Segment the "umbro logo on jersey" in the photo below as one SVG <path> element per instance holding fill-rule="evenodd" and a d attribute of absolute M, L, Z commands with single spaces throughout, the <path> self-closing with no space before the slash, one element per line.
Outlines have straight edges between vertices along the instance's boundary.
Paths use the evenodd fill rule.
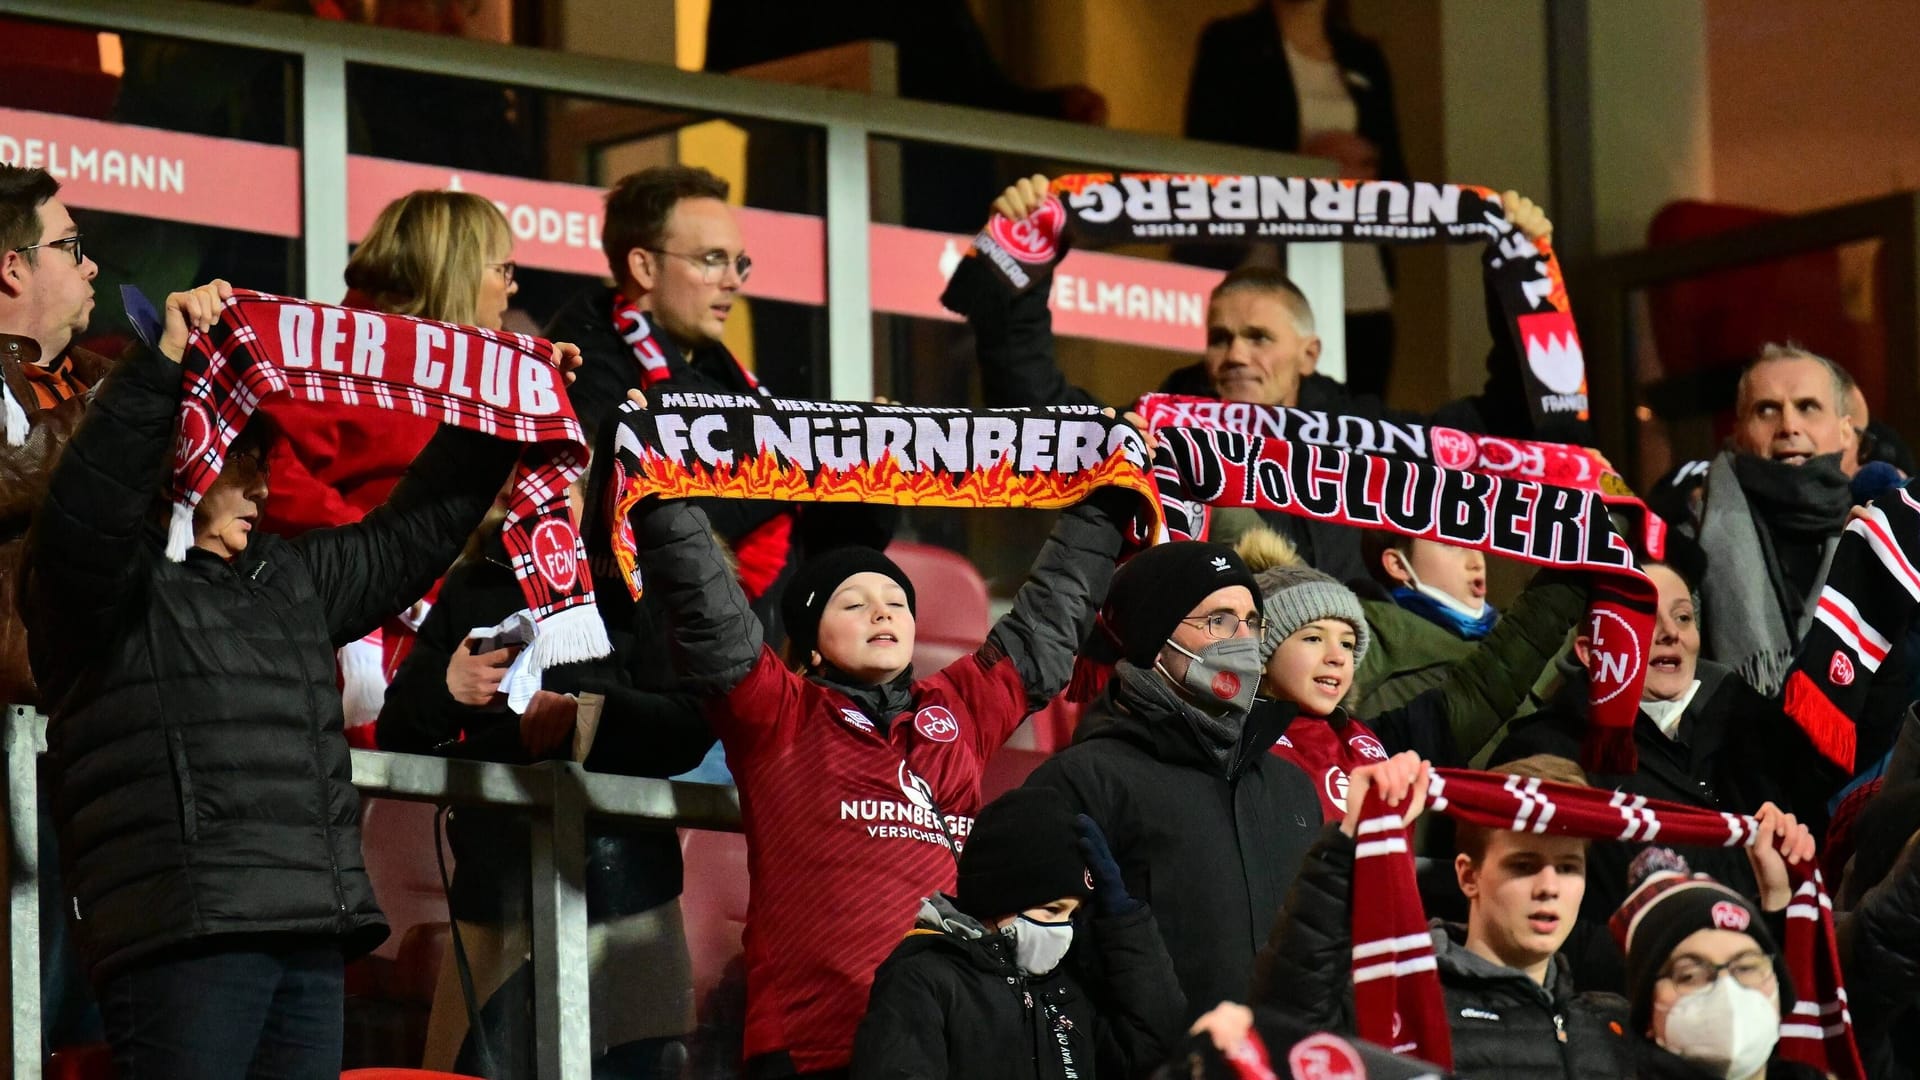
<path fill-rule="evenodd" d="M 863 732 L 872 733 L 876 731 L 875 726 L 872 721 L 856 708 L 842 708 L 839 715 L 847 724 Z"/>

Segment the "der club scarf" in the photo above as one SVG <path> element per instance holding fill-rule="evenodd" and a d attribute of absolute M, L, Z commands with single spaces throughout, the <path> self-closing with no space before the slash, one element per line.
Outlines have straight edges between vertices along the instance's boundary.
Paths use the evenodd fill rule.
<path fill-rule="evenodd" d="M 1191 428 L 1162 428 L 1155 472 L 1168 533 L 1175 538 L 1205 538 L 1210 506 L 1251 507 L 1466 547 L 1538 565 L 1590 571 L 1593 575 L 1585 632 L 1592 642 L 1589 690 L 1591 711 L 1583 761 L 1592 772 L 1633 773 L 1637 763 L 1632 733 L 1644 681 L 1655 608 L 1655 588 L 1635 564 L 1632 548 L 1613 529 L 1600 492 L 1441 467 L 1428 462 L 1367 454 L 1267 436 Z"/>
<path fill-rule="evenodd" d="M 1178 395 L 1149 392 L 1133 406 L 1151 430 L 1164 426 L 1224 430 L 1431 463 L 1440 467 L 1531 480 L 1600 494 L 1611 511 L 1622 512 L 1635 523 L 1640 551 L 1657 560 L 1664 555 L 1666 524 L 1635 493 L 1598 450 L 1576 445 L 1480 435 L 1438 425 Z"/>
<path fill-rule="evenodd" d="M 718 497 L 804 502 L 861 502 L 907 506 L 1060 508 L 1073 505 L 1101 486 L 1118 486 L 1138 493 L 1147 504 L 1140 533 L 1152 537 L 1160 523 L 1144 440 L 1136 430 L 1090 406 L 979 410 L 782 399 L 762 396 L 666 393 L 645 409 L 623 405 L 616 434 L 611 520 L 613 554 L 635 597 L 640 596 L 636 546 L 627 515 L 642 498 Z"/>
<path fill-rule="evenodd" d="M 1362 803 L 1356 846 L 1352 895 L 1367 902 L 1352 904 L 1353 975 L 1358 1035 L 1450 1068 L 1450 1037 L 1430 934 L 1417 887 L 1407 828 L 1401 824 L 1401 813 L 1370 792 Z M 1753 844 L 1760 831 L 1755 818 L 1651 800 L 1618 792 L 1468 770 L 1436 769 L 1429 790 L 1430 808 L 1481 827 L 1600 840 L 1734 847 Z M 1787 867 L 1796 891 L 1788 908 L 1784 954 L 1797 1002 L 1792 1017 L 1781 1024 L 1780 1055 L 1849 1080 L 1863 1080 L 1865 1074 L 1854 1040 L 1834 930 L 1833 909 L 1816 866 L 1811 862 Z"/>
<path fill-rule="evenodd" d="M 1856 769 L 1856 731 L 1853 717 L 1863 712 L 1874 673 L 1906 636 L 1920 593 L 1920 506 L 1908 488 L 1890 490 L 1864 509 L 1865 517 L 1849 521 L 1832 556 L 1828 572 L 1799 651 L 1786 674 L 1783 707 L 1825 757 L 1850 773 Z"/>
<path fill-rule="evenodd" d="M 973 245 L 1014 291 L 1025 291 L 1065 254 L 1069 242 L 1097 245 L 1172 240 L 1240 245 L 1266 241 L 1352 241 L 1372 244 L 1483 243 L 1486 279 L 1498 297 L 1523 367 L 1535 429 L 1577 436 L 1589 410 L 1584 360 L 1558 261 L 1549 241 L 1531 242 L 1506 219 L 1498 195 L 1488 188 L 1467 185 L 1275 177 L 1154 174 L 1083 174 L 1053 179 L 1049 199 L 1022 223 L 995 214 Z"/>
<path fill-rule="evenodd" d="M 405 412 L 528 445 L 515 468 L 503 537 L 515 574 L 540 629 L 529 658 L 535 669 L 606 655 L 611 648 L 594 601 L 585 555 L 566 503 L 567 486 L 585 469 L 585 442 L 548 343 L 532 337 L 329 305 L 236 289 L 211 331 L 191 335 L 183 361 L 185 384 L 170 492 L 172 504 L 166 554 L 178 562 L 192 544 L 193 510 L 224 467 L 226 450 L 264 398 L 283 391 L 301 400 Z"/>

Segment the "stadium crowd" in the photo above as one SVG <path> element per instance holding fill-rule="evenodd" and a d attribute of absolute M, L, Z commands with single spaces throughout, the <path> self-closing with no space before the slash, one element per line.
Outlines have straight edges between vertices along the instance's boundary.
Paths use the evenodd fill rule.
<path fill-rule="evenodd" d="M 349 746 L 522 764 L 557 759 L 627 776 L 678 777 L 721 749 L 742 809 L 750 877 L 739 1076 L 875 1079 L 1274 1074 L 1296 1044 L 1385 1075 L 1756 1078 L 1920 1075 L 1920 885 L 1920 718 L 1908 674 L 1919 637 L 1881 632 L 1828 585 L 1850 532 L 1897 558 L 1920 543 L 1874 505 L 1909 500 L 1889 436 L 1866 440 L 1865 403 L 1846 370 L 1792 342 L 1766 346 L 1741 375 L 1732 438 L 1705 468 L 1681 468 L 1649 495 L 1665 542 L 1620 522 L 1651 592 L 1652 634 L 1635 654 L 1631 769 L 1583 768 L 1605 672 L 1591 575 L 1548 566 L 1496 611 L 1483 550 L 1270 509 L 1220 508 L 1206 540 L 1143 537 L 1141 494 L 1102 486 L 1063 510 L 1007 610 L 975 648 L 934 671 L 913 665 L 922 592 L 886 551 L 899 522 L 892 507 L 724 497 L 647 498 L 611 521 L 622 426 L 669 400 L 771 398 L 723 339 L 753 267 L 722 178 L 678 164 L 624 176 L 608 190 L 602 240 L 610 280 L 563 305 L 544 331 L 591 462 L 566 493 L 592 569 L 607 655 L 526 671 L 529 556 L 516 537 L 526 444 L 366 402 L 273 397 L 235 433 L 196 503 L 174 491 L 194 452 L 195 364 L 245 282 L 213 281 L 167 294 L 152 332 L 115 362 L 83 350 L 98 270 L 51 174 L 0 165 L 0 699 L 44 710 L 61 894 L 47 912 L 73 938 L 120 1077 L 326 1077 L 340 1072 L 349 965 L 389 933 L 366 870 Z M 679 1077 L 700 1023 L 682 907 L 682 848 L 672 833 L 594 825 L 586 839 L 595 1077 Z M 508 812 L 471 808 L 449 817 L 451 952 L 438 971 L 422 1065 L 479 1077 L 531 1076 L 528 825 Z M 1317 312 L 1280 269 L 1233 268 L 1212 291 L 1194 360 L 1156 389 L 1222 401 L 1535 439 L 1512 343 L 1497 333 L 1484 392 L 1414 417 L 1318 372 Z M 457 191 L 417 191 L 385 207 L 347 265 L 345 308 L 499 332 L 516 290 L 512 230 L 490 201 Z M 969 324 L 987 406 L 1119 411 L 1167 459 L 1147 421 L 1070 383 L 1055 361 L 1048 289 L 1010 290 L 978 251 L 956 268 L 942 301 Z M 1434 973 L 1451 1061 L 1427 1069 L 1400 1043 L 1403 996 L 1376 1025 L 1369 860 L 1403 853 L 1431 925 L 1387 982 Z M 1723 816 L 1738 843 L 1664 844 L 1658 830 L 1596 838 L 1517 818 L 1509 829 L 1440 813 L 1476 767 L 1574 817 L 1588 790 L 1630 813 Z M 1801 666 L 1857 677 L 1817 626 L 1879 641 L 1839 761 L 1791 701 Z M 1086 703 L 1071 742 L 997 799 L 982 793 L 990 758 L 1063 692 Z M 1817 865 L 1831 888 L 1840 1011 L 1805 999 L 1794 926 L 1822 913 L 1804 881 Z M 1019 227 L 1050 211 L 1047 177 L 979 193 L 979 210 Z M 1865 1072 L 1787 1052 L 1806 1028 L 1857 1046 Z M 1544 209 L 1507 191 L 1506 226 L 1531 245 L 1551 237 Z M 1384 382 L 1392 333 L 1349 333 L 1371 385 Z M 627 534 L 638 565 L 619 566 L 615 533 Z"/>

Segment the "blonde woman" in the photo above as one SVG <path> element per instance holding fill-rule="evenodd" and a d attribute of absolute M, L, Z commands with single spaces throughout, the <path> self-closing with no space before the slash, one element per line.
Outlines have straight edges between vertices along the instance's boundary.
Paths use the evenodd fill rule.
<path fill-rule="evenodd" d="M 386 205 L 353 253 L 346 271 L 346 305 L 497 330 L 515 291 L 512 234 L 502 213 L 487 199 L 463 192 L 420 190 Z M 435 421 L 386 411 L 281 399 L 265 408 L 284 436 L 275 446 L 269 464 L 274 496 L 263 513 L 262 529 L 285 536 L 355 522 L 383 502 L 439 426 Z M 402 655 L 422 612 L 417 608 L 340 652 L 348 741 L 355 747 L 373 747 L 372 722 L 378 713 L 387 680 Z"/>

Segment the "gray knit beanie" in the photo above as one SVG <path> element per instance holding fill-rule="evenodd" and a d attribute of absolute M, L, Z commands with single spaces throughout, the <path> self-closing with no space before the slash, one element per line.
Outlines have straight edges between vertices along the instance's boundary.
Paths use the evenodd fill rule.
<path fill-rule="evenodd" d="M 1353 626 L 1356 636 L 1353 658 L 1356 668 L 1364 657 L 1370 644 L 1370 631 L 1358 596 L 1350 589 L 1328 575 L 1307 566 L 1290 565 L 1269 568 L 1258 573 L 1255 578 L 1260 587 L 1265 626 L 1261 642 L 1262 662 L 1269 660 L 1280 644 L 1305 624 L 1328 618 L 1344 620 Z"/>

